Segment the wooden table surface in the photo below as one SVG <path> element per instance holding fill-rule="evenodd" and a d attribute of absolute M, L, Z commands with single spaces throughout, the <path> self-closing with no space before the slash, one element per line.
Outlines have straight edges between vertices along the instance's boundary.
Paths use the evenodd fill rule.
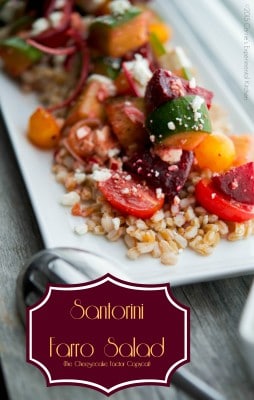
<path fill-rule="evenodd" d="M 8 395 L 10 400 L 55 400 L 66 399 L 87 400 L 108 398 L 95 391 L 78 387 L 60 387 L 46 388 L 43 375 L 33 366 L 25 362 L 25 336 L 23 327 L 16 313 L 15 296 L 15 285 L 17 276 L 22 266 L 32 254 L 43 248 L 43 244 L 33 211 L 9 141 L 5 127 L 1 119 L 0 124 L 0 350 L 2 371 Z M 254 388 L 252 384 L 239 349 L 238 326 L 241 313 L 252 281 L 252 276 L 235 278 L 175 288 L 174 293 L 178 300 L 191 308 L 191 362 L 188 369 L 223 393 L 228 400 L 254 400 Z M 192 398 L 174 387 L 166 388 L 152 387 L 138 387 L 124 390 L 112 396 L 113 400 L 137 400 L 141 399 L 156 400 L 187 400 Z"/>

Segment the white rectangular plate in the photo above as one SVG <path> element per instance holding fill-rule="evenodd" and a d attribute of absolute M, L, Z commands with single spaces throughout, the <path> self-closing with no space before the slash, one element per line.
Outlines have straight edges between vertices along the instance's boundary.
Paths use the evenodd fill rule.
<path fill-rule="evenodd" d="M 169 282 L 173 285 L 177 285 L 202 281 L 254 272 L 254 238 L 232 243 L 222 240 L 210 257 L 203 257 L 186 250 L 180 255 L 178 265 L 171 267 L 167 267 L 160 264 L 159 260 L 145 256 L 133 262 L 126 257 L 126 248 L 121 241 L 114 243 L 107 241 L 104 237 L 100 237 L 89 234 L 79 237 L 73 233 L 73 227 L 79 223 L 79 219 L 71 217 L 69 211 L 59 205 L 59 200 L 64 189 L 55 182 L 53 174 L 51 173 L 52 153 L 41 151 L 35 148 L 27 141 L 25 134 L 28 118 L 37 105 L 35 97 L 31 95 L 24 95 L 14 83 L 1 73 L 0 78 L 0 98 L 2 110 L 13 146 L 25 181 L 46 247 L 67 246 L 88 249 L 113 259 L 119 264 L 119 269 L 129 276 L 130 280 L 141 283 L 154 283 Z M 173 27 L 175 42 L 185 47 L 194 64 L 201 73 L 206 86 L 216 92 L 216 101 L 221 103 L 229 113 L 235 132 L 254 132 L 252 124 L 241 104 L 241 99 L 236 100 L 226 83 L 219 74 L 220 68 L 216 67 L 194 35 L 173 6 L 173 2 L 157 1 L 156 6 Z M 209 18 L 209 15 L 202 15 L 201 8 L 197 14 L 199 18 Z M 203 38 L 206 42 L 209 50 L 209 39 L 204 33 Z M 193 19 L 192 26 L 198 26 Z M 223 45 L 223 36 L 220 43 Z M 205 3 L 198 0 L 200 4 Z"/>

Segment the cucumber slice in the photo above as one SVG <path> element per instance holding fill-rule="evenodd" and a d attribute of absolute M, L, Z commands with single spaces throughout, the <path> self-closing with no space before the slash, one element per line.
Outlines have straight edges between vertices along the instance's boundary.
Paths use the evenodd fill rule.
<path fill-rule="evenodd" d="M 109 15 L 105 15 L 97 17 L 91 25 L 92 30 L 95 26 L 100 25 L 103 27 L 112 28 L 114 28 L 127 22 L 139 15 L 142 11 L 138 8 L 133 6 L 122 15 L 117 16 Z"/>
<path fill-rule="evenodd" d="M 149 36 L 149 40 L 152 50 L 154 54 L 157 58 L 167 53 L 164 46 L 163 45 L 160 41 L 155 33 L 150 33 Z"/>
<path fill-rule="evenodd" d="M 19 37 L 11 37 L 6 39 L 0 40 L 0 48 L 7 49 L 16 53 L 20 53 L 32 62 L 36 62 L 39 61 L 42 56 L 42 52 L 28 44 L 26 41 Z"/>
<path fill-rule="evenodd" d="M 199 96 L 190 95 L 184 96 L 169 101 L 163 104 L 150 114 L 148 116 L 146 122 L 146 127 L 151 135 L 153 135 L 156 143 L 161 144 L 165 142 L 170 137 L 174 135 L 186 132 L 193 132 L 193 134 L 200 132 L 211 133 L 212 129 L 209 113 L 204 99 Z"/>
<path fill-rule="evenodd" d="M 182 73 L 183 78 L 189 81 L 193 78 L 193 74 L 190 68 L 186 67 L 183 67 L 181 71 Z"/>

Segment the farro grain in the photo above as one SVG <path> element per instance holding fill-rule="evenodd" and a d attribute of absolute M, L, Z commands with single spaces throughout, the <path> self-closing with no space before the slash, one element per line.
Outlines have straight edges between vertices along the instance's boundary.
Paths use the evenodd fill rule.
<path fill-rule="evenodd" d="M 152 252 L 154 248 L 155 242 L 149 242 L 151 243 L 145 242 L 141 242 L 137 243 L 137 249 L 139 252 L 139 253 L 143 254 Z"/>
<path fill-rule="evenodd" d="M 198 227 L 196 226 L 190 226 L 186 228 L 184 235 L 184 237 L 188 240 L 192 239 L 196 237 L 198 233 Z"/>
<path fill-rule="evenodd" d="M 124 229 L 122 227 L 117 230 L 114 229 L 106 235 L 109 240 L 112 241 L 116 241 L 121 237 L 122 237 L 124 233 Z"/>
<path fill-rule="evenodd" d="M 185 217 L 186 221 L 192 221 L 196 216 L 192 207 L 190 206 L 189 205 L 185 213 Z"/>
<path fill-rule="evenodd" d="M 173 223 L 174 221 L 175 226 L 180 227 L 184 225 L 186 221 L 185 217 L 182 212 L 180 213 L 178 213 L 173 219 Z"/>
<path fill-rule="evenodd" d="M 127 252 L 127 255 L 130 259 L 135 260 L 140 256 L 140 254 L 136 247 L 132 247 L 134 248 L 130 248 Z"/>
<path fill-rule="evenodd" d="M 151 254 L 153 258 L 160 258 L 161 254 L 161 250 L 160 249 L 159 244 L 156 240 L 154 243 L 154 247 L 152 252 Z"/>
<path fill-rule="evenodd" d="M 125 233 L 124 238 L 125 243 L 129 249 L 136 246 L 136 242 L 135 238 L 134 238 L 127 234 L 126 235 Z"/>
<path fill-rule="evenodd" d="M 177 255 L 174 254 L 170 252 L 165 252 L 164 254 L 163 252 L 160 258 L 161 263 L 165 265 L 175 265 L 177 263 L 178 259 Z"/>
<path fill-rule="evenodd" d="M 164 218 L 164 212 L 162 209 L 158 211 L 151 217 L 151 221 L 156 223 L 157 222 L 162 221 Z"/>
<path fill-rule="evenodd" d="M 218 225 L 219 232 L 221 236 L 226 236 L 228 234 L 229 230 L 228 226 L 224 221 L 220 220 L 216 222 L 217 227 Z"/>
<path fill-rule="evenodd" d="M 217 215 L 213 214 L 209 214 L 208 217 L 209 223 L 215 223 L 219 219 Z"/>
<path fill-rule="evenodd" d="M 188 243 L 188 241 L 181 235 L 176 232 L 173 232 L 174 238 L 175 241 L 178 246 L 183 249 L 187 247 Z"/>
<path fill-rule="evenodd" d="M 101 224 L 104 230 L 108 233 L 114 229 L 113 221 L 112 217 L 106 214 L 106 215 L 104 214 L 101 219 Z"/>

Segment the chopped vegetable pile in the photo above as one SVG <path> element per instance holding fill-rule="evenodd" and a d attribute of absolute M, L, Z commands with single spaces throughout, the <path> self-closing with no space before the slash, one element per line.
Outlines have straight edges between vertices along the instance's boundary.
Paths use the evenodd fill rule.
<path fill-rule="evenodd" d="M 165 264 L 172 264 L 180 250 L 188 246 L 202 254 L 208 254 L 218 241 L 218 231 L 223 238 L 237 231 L 237 224 L 254 221 L 254 140 L 251 134 L 233 134 L 226 129 L 214 130 L 213 126 L 216 121 L 213 88 L 206 88 L 197 83 L 199 79 L 183 48 L 171 44 L 172 30 L 145 1 L 111 0 L 92 1 L 82 0 L 9 1 L 0 2 L 0 54 L 5 72 L 18 81 L 23 88 L 40 92 L 44 95 L 43 104 L 34 111 L 29 120 L 27 137 L 39 149 L 54 149 L 54 171 L 59 182 L 63 183 L 67 191 L 62 204 L 72 206 L 72 214 L 88 218 L 82 228 L 77 228 L 76 233 L 83 234 L 89 231 L 106 235 L 111 241 L 123 237 L 129 249 L 130 259 L 147 252 L 158 258 Z M 207 244 L 210 230 L 214 233 L 215 240 Z"/>

